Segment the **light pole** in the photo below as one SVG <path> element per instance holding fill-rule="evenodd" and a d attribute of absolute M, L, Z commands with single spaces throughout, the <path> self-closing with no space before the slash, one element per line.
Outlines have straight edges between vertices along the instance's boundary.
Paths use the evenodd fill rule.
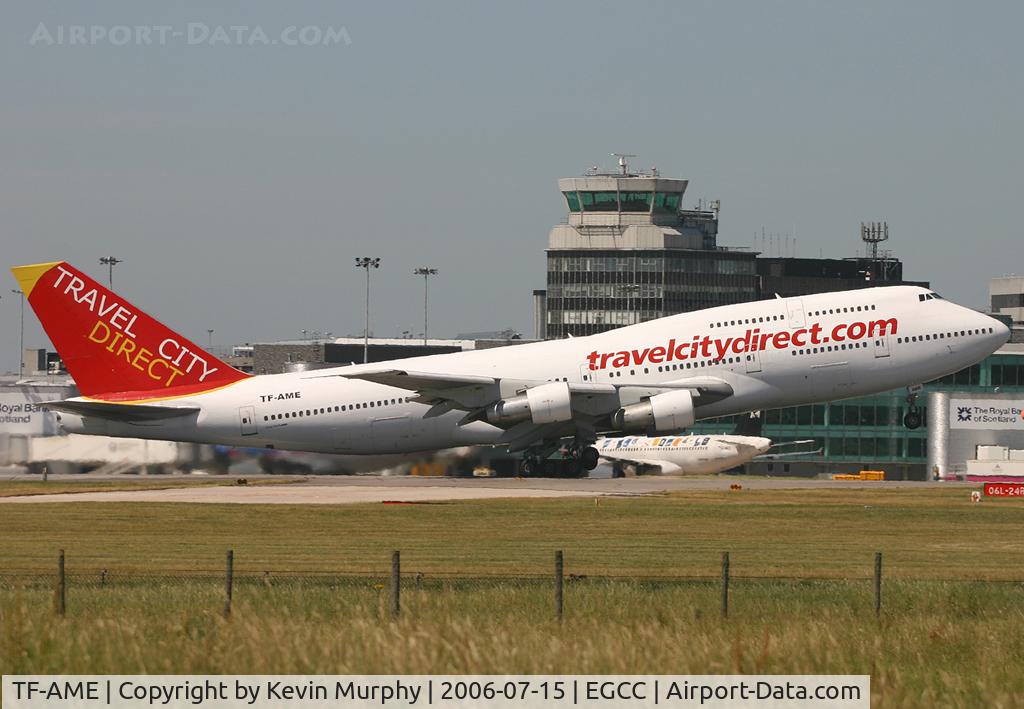
<path fill-rule="evenodd" d="M 424 266 L 426 267 L 418 267 L 413 271 L 414 275 L 423 276 L 424 280 L 424 323 L 423 344 L 427 346 L 427 312 L 427 287 L 428 277 L 438 273 L 438 269 Z"/>
<path fill-rule="evenodd" d="M 112 290 L 112 277 L 113 267 L 118 264 L 124 261 L 112 256 L 107 257 L 100 257 L 99 262 L 103 265 L 108 265 L 108 283 L 111 290 Z"/>
<path fill-rule="evenodd" d="M 212 351 L 212 337 L 215 330 L 213 329 L 207 329 L 208 337 L 208 351 Z"/>
<path fill-rule="evenodd" d="M 21 299 L 20 326 L 19 349 L 19 378 L 24 377 L 24 308 L 25 296 L 23 290 L 13 289 L 10 291 L 15 294 L 20 295 Z"/>
<path fill-rule="evenodd" d="M 364 363 L 368 363 L 368 347 L 369 313 L 370 281 L 370 268 L 378 269 L 381 261 L 380 257 L 355 257 L 355 267 L 362 268 L 366 271 L 366 287 L 365 310 L 364 343 Z"/>

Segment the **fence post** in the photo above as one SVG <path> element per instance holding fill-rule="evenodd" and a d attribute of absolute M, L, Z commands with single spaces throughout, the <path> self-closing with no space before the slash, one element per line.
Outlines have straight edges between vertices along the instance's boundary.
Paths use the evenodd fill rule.
<path fill-rule="evenodd" d="M 232 598 L 233 592 L 233 550 L 228 550 L 226 554 L 225 598 L 224 607 L 224 614 L 225 618 L 229 617 L 231 613 Z"/>
<path fill-rule="evenodd" d="M 556 616 L 559 620 L 562 618 L 564 609 L 564 558 L 562 549 L 555 552 L 555 612 Z"/>
<path fill-rule="evenodd" d="M 879 616 L 881 611 L 881 605 L 882 559 L 882 552 L 875 552 L 874 575 L 874 603 L 876 616 Z"/>
<path fill-rule="evenodd" d="M 728 601 L 730 573 L 730 557 L 728 551 L 723 551 L 721 559 L 721 614 L 722 618 L 728 618 Z"/>
<path fill-rule="evenodd" d="M 400 552 L 396 549 L 392 554 L 391 577 L 391 616 L 397 618 L 400 614 L 401 607 L 400 602 L 400 593 L 401 589 L 400 576 Z"/>
<path fill-rule="evenodd" d="M 66 587 L 65 566 L 65 553 L 63 549 L 59 550 L 56 595 L 55 601 L 56 603 L 56 611 L 59 616 L 64 616 L 66 611 L 65 596 Z"/>

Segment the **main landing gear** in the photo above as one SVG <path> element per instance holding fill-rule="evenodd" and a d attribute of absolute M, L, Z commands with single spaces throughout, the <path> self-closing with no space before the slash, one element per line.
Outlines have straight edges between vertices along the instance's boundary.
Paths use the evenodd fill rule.
<path fill-rule="evenodd" d="M 554 451 L 532 449 L 525 453 L 519 464 L 519 474 L 524 477 L 534 476 L 543 473 L 547 467 L 547 474 L 557 477 L 582 477 L 597 466 L 599 461 L 598 450 L 591 445 L 574 442 L 565 449 L 562 460 L 546 461 L 547 456 Z"/>
<path fill-rule="evenodd" d="M 529 477 L 534 475 L 540 471 L 542 463 L 538 455 L 528 453 L 519 461 L 519 472 L 522 477 Z"/>
<path fill-rule="evenodd" d="M 906 428 L 913 430 L 919 428 L 922 424 L 923 417 L 919 408 L 916 404 L 918 396 L 922 388 L 921 384 L 916 386 L 908 387 L 906 400 L 909 408 L 903 419 L 903 423 Z"/>
<path fill-rule="evenodd" d="M 589 472 L 597 466 L 599 461 L 599 454 L 596 448 L 589 444 L 585 445 L 575 442 L 567 448 L 568 457 L 578 461 L 582 469 Z"/>

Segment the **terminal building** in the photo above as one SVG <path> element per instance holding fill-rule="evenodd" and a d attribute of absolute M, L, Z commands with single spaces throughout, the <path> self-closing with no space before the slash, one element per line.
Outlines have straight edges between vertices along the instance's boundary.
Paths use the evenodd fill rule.
<path fill-rule="evenodd" d="M 455 339 L 430 339 L 426 341 L 412 338 L 370 338 L 364 342 L 363 338 L 346 337 L 258 343 L 252 346 L 252 371 L 256 374 L 275 374 L 285 372 L 345 366 L 364 362 L 382 362 L 406 358 L 522 344 L 530 341 L 511 331 L 500 333 L 471 333 L 472 337 L 468 336 Z"/>
<path fill-rule="evenodd" d="M 1011 343 L 1024 343 L 1024 277 L 1016 276 L 993 278 L 990 282 L 990 304 L 991 312 L 1004 320 L 1007 325 L 1011 327 Z"/>
<path fill-rule="evenodd" d="M 874 258 L 869 256 L 838 259 L 784 257 L 759 257 L 756 261 L 760 298 L 787 297 L 884 285 L 916 285 L 929 288 L 928 282 L 904 281 L 903 276 L 903 264 L 898 260 L 890 257 Z"/>
<path fill-rule="evenodd" d="M 1009 316 L 1014 324 L 1024 324 L 1024 277 L 1016 276 L 993 278 L 990 282 L 990 303 L 991 311 Z"/>

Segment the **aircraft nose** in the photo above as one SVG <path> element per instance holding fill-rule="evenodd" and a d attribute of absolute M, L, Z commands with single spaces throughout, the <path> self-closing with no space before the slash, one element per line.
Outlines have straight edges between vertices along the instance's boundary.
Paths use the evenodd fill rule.
<path fill-rule="evenodd" d="M 993 335 L 994 339 L 998 345 L 1004 344 L 1010 340 L 1011 334 L 1011 329 L 1001 321 L 994 318 L 991 319 L 995 322 L 991 326 L 993 329 Z"/>
<path fill-rule="evenodd" d="M 985 335 L 984 340 L 991 351 L 994 351 L 1010 340 L 1011 334 L 1010 328 L 1000 320 L 985 314 L 976 314 L 977 326 L 980 331 Z"/>

